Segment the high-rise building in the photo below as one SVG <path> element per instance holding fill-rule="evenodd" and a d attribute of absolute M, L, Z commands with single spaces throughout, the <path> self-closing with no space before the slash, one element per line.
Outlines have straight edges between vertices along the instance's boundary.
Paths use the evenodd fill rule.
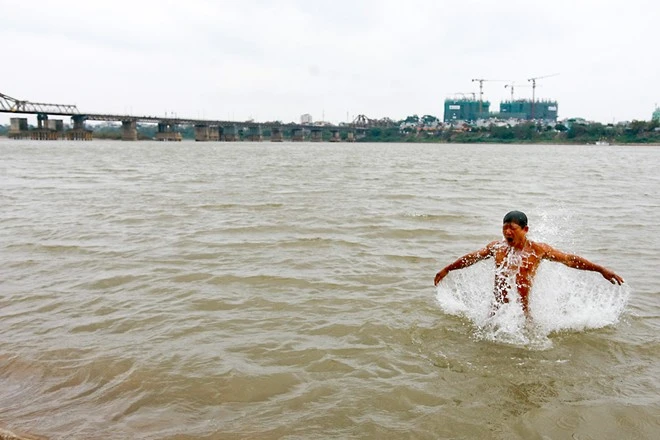
<path fill-rule="evenodd" d="M 532 102 L 531 100 L 513 100 L 500 103 L 500 118 L 509 118 L 527 120 L 537 120 L 556 121 L 558 116 L 558 103 L 555 101 L 549 101 L 545 100 Z"/>
<path fill-rule="evenodd" d="M 489 118 L 490 101 L 481 101 L 473 99 L 446 99 L 444 103 L 444 123 L 450 123 L 456 121 L 463 121 L 472 122 L 481 119 L 485 119 Z"/>
<path fill-rule="evenodd" d="M 304 114 L 300 116 L 301 124 L 311 124 L 313 123 L 313 119 L 311 114 Z"/>

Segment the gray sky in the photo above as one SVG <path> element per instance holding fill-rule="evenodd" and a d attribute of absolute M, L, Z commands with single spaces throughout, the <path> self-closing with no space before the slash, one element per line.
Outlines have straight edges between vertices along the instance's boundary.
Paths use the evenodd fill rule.
<path fill-rule="evenodd" d="M 364 114 L 371 118 L 391 117 L 398 120 L 412 114 L 443 116 L 443 99 L 457 92 L 479 92 L 475 78 L 515 81 L 516 98 L 531 98 L 530 77 L 559 74 L 537 81 L 536 98 L 558 100 L 560 117 L 582 117 L 601 122 L 650 119 L 656 103 L 660 103 L 660 65 L 659 46 L 660 4 L 655 0 L 600 1 L 594 0 L 450 0 L 330 0 L 232 0 L 34 1 L 0 0 L 2 54 L 0 92 L 19 99 L 77 105 L 80 111 L 148 115 L 175 114 L 180 117 L 292 122 L 304 113 L 336 123 Z M 500 101 L 511 97 L 503 82 L 484 82 L 484 96 L 496 110 Z M 9 115 L 0 113 L 0 123 L 7 123 Z"/>

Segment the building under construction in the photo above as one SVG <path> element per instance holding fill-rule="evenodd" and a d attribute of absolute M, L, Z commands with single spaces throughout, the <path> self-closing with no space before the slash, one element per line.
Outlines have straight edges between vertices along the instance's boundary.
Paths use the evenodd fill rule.
<path fill-rule="evenodd" d="M 544 100 L 540 101 L 523 100 L 504 101 L 500 103 L 500 112 L 499 117 L 505 119 L 514 118 L 512 119 L 530 120 L 557 121 L 558 113 L 558 105 L 557 101 Z"/>
<path fill-rule="evenodd" d="M 533 120 L 556 121 L 558 116 L 558 105 L 557 101 L 542 100 L 542 101 L 521 100 L 505 101 L 500 103 L 500 109 L 499 113 L 490 113 L 490 102 L 473 99 L 446 99 L 444 103 L 444 122 L 448 123 L 460 121 L 469 122 L 473 122 L 482 119 L 496 118 L 507 119 Z"/>
<path fill-rule="evenodd" d="M 444 105 L 444 122 L 447 123 L 462 121 L 472 122 L 481 119 L 487 119 L 491 116 L 489 111 L 490 109 L 490 102 L 473 99 L 446 99 Z"/>

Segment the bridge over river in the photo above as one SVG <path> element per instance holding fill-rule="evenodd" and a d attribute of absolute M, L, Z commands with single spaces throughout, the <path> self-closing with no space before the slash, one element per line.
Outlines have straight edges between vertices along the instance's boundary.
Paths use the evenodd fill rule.
<path fill-rule="evenodd" d="M 30 128 L 26 117 L 11 117 L 10 123 L 9 137 L 18 139 L 25 138 L 40 140 L 68 139 L 73 140 L 92 140 L 93 131 L 85 126 L 86 121 L 122 122 L 122 139 L 128 141 L 138 140 L 137 123 L 152 123 L 157 125 L 156 139 L 166 141 L 179 141 L 183 138 L 176 127 L 193 125 L 196 141 L 237 141 L 244 137 L 251 141 L 262 141 L 264 129 L 270 132 L 270 140 L 274 142 L 284 141 L 285 133 L 291 136 L 291 141 L 303 141 L 307 139 L 318 142 L 324 140 L 323 132 L 330 133 L 329 141 L 333 142 L 346 141 L 351 142 L 362 135 L 368 126 L 370 120 L 362 115 L 358 116 L 352 123 L 344 125 L 323 125 L 270 122 L 216 120 L 150 116 L 123 115 L 81 112 L 76 105 L 44 103 L 16 99 L 0 92 L 0 113 L 9 113 L 15 115 L 36 115 L 38 124 L 36 128 Z M 65 131 L 63 119 L 52 119 L 57 116 L 71 117 L 72 128 Z"/>

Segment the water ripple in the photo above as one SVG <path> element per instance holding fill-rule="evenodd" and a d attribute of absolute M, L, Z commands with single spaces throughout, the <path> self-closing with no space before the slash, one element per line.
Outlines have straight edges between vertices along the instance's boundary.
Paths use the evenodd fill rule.
<path fill-rule="evenodd" d="M 660 326 L 658 255 L 657 149 L 652 147 L 609 147 L 603 156 L 586 147 L 491 145 L 352 145 L 221 143 L 168 145 L 148 142 L 47 143 L 0 140 L 5 173 L 0 178 L 0 251 L 4 258 L 0 273 L 2 405 L 4 428 L 57 439 L 410 438 L 531 438 L 541 431 L 558 438 L 652 437 L 658 425 L 658 330 Z M 502 214 L 515 207 L 530 215 L 530 235 L 613 268 L 627 280 L 625 290 L 602 286 L 600 277 L 551 266 L 541 268 L 534 292 L 543 341 L 490 337 L 479 322 L 481 307 L 489 301 L 492 285 L 487 268 L 457 275 L 458 296 L 436 297 L 431 281 L 440 267 L 500 236 Z"/>

